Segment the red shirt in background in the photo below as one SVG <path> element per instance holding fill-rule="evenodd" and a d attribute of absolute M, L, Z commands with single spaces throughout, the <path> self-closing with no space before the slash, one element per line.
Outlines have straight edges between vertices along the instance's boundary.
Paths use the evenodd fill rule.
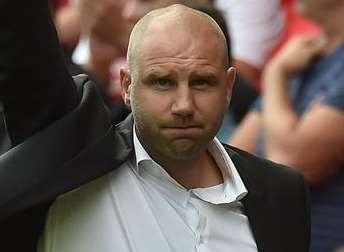
<path fill-rule="evenodd" d="M 273 50 L 270 58 L 292 37 L 299 34 L 303 34 L 316 33 L 320 31 L 318 25 L 308 19 L 297 14 L 294 7 L 295 1 L 296 0 L 281 0 L 282 5 L 285 10 L 286 16 L 286 24 L 280 41 Z"/>
<path fill-rule="evenodd" d="M 285 26 L 280 40 L 273 49 L 269 58 L 270 59 L 285 45 L 288 40 L 294 36 L 302 34 L 308 34 L 321 32 L 319 26 L 310 20 L 297 14 L 294 5 L 296 0 L 281 0 L 281 5 L 285 11 L 285 15 L 286 19 Z M 260 80 L 256 82 L 256 89 L 261 92 L 261 82 Z"/>

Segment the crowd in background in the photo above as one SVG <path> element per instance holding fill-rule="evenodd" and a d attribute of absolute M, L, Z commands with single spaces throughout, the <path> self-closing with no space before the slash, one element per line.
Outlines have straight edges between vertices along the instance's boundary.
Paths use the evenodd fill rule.
<path fill-rule="evenodd" d="M 343 11 L 344 3 L 340 0 L 196 0 L 192 1 L 174 0 L 56 0 L 51 2 L 51 8 L 61 45 L 64 51 L 68 68 L 73 75 L 83 73 L 88 74 L 97 84 L 111 112 L 113 122 L 118 123 L 131 112 L 121 99 L 119 69 L 126 64 L 126 52 L 130 32 L 136 22 L 150 10 L 176 3 L 182 3 L 209 14 L 219 24 L 227 39 L 231 64 L 237 68 L 237 80 L 233 91 L 231 104 L 218 136 L 222 141 L 275 161 L 293 167 L 303 173 L 310 186 L 312 223 L 312 252 L 327 252 L 338 251 L 344 247 L 344 45 Z M 0 154 L 10 145 L 7 137 L 0 137 Z M 3 135 L 5 125 L 0 120 L 0 136 Z"/>

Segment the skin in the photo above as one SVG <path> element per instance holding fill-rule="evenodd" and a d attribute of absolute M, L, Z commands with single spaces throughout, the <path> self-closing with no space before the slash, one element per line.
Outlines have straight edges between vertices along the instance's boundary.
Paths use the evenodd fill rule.
<path fill-rule="evenodd" d="M 344 112 L 336 108 L 322 103 L 315 99 L 302 117 L 298 116 L 293 108 L 291 100 L 288 95 L 288 81 L 293 75 L 306 69 L 311 63 L 314 58 L 330 53 L 338 47 L 344 40 L 343 16 L 344 6 L 343 1 L 302 0 L 303 10 L 313 13 L 309 17 L 317 17 L 316 21 L 320 22 L 323 29 L 323 34 L 317 35 L 305 35 L 294 39 L 287 44 L 266 67 L 263 74 L 263 107 L 261 112 L 254 111 L 249 113 L 232 138 L 229 144 L 254 152 L 258 130 L 263 127 L 264 131 L 266 157 L 275 161 L 294 167 L 302 173 L 311 185 L 317 185 L 325 181 L 336 173 L 344 161 L 344 132 L 343 128 L 344 122 Z"/>
<path fill-rule="evenodd" d="M 174 179 L 187 188 L 206 187 L 222 183 L 222 176 L 219 169 L 207 150 L 209 144 L 216 134 L 221 124 L 224 113 L 228 105 L 235 76 L 235 72 L 233 68 L 226 69 L 226 57 L 224 41 L 219 35 L 220 31 L 210 24 L 208 18 L 189 8 L 180 5 L 176 5 L 155 12 L 152 16 L 138 24 L 146 29 L 135 28 L 131 38 L 135 46 L 130 47 L 128 54 L 133 53 L 130 71 L 126 69 L 121 69 L 121 81 L 124 99 L 131 105 L 136 126 L 136 130 L 138 137 L 150 156 L 164 168 Z"/>

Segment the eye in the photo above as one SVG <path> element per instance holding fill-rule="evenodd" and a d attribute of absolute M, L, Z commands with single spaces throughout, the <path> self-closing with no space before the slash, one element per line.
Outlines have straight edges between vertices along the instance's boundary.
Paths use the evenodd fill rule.
<path fill-rule="evenodd" d="M 196 79 L 191 82 L 192 87 L 198 89 L 202 90 L 207 88 L 213 85 L 211 83 L 208 79 Z"/>
<path fill-rule="evenodd" d="M 173 86 L 173 82 L 169 79 L 165 78 L 159 78 L 154 80 L 153 79 L 153 84 L 155 88 L 163 90 L 166 90 L 172 87 Z"/>

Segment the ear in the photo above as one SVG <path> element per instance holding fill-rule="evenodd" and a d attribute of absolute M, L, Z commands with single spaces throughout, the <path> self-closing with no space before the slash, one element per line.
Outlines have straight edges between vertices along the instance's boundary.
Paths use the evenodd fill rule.
<path fill-rule="evenodd" d="M 124 67 L 120 69 L 120 76 L 121 92 L 122 98 L 125 104 L 130 107 L 130 100 L 131 84 L 131 76 L 127 67 Z"/>
<path fill-rule="evenodd" d="M 231 98 L 232 92 L 236 77 L 236 68 L 232 67 L 231 67 L 227 70 L 226 75 L 227 87 L 228 95 L 227 93 L 228 101 L 228 105 L 229 103 Z"/>

